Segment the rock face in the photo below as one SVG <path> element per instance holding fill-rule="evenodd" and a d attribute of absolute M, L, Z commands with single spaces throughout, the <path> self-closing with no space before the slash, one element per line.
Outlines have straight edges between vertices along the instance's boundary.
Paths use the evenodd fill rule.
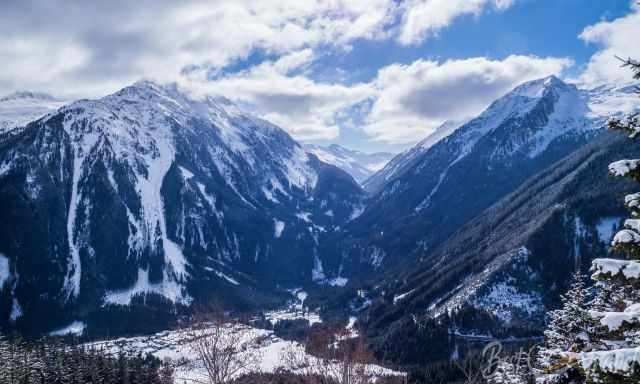
<path fill-rule="evenodd" d="M 129 304 L 134 296 L 146 293 L 158 294 L 173 303 L 187 304 L 217 296 L 233 297 L 237 290 L 248 303 L 279 285 L 288 286 L 325 278 L 317 252 L 318 236 L 343 224 L 362 207 L 362 191 L 349 175 L 309 154 L 282 129 L 242 112 L 225 98 L 192 98 L 174 86 L 162 86 L 149 82 L 141 82 L 99 100 L 80 100 L 26 126 L 24 130 L 0 139 L 0 209 L 4 214 L 0 229 L 0 253 L 8 268 L 2 286 L 1 322 L 33 330 L 46 329 L 83 316 L 106 304 Z"/>
<path fill-rule="evenodd" d="M 304 147 L 308 152 L 314 154 L 323 162 L 334 165 L 350 174 L 357 182 L 362 183 L 375 173 L 383 168 L 394 156 L 394 154 L 385 152 L 367 153 L 346 148 L 336 144 L 325 146 L 307 144 Z"/>
<path fill-rule="evenodd" d="M 607 97 L 602 90 L 597 93 L 580 90 L 553 76 L 523 84 L 493 103 L 478 117 L 461 126 L 436 144 L 421 144 L 392 160 L 384 169 L 367 181 L 365 187 L 374 194 L 362 215 L 348 225 L 342 233 L 336 235 L 323 251 L 325 264 L 334 273 L 353 276 L 366 276 L 373 271 L 396 265 L 401 260 L 414 260 L 421 255 L 430 253 L 464 224 L 517 188 L 527 179 L 590 141 L 600 131 L 607 108 L 602 107 Z"/>

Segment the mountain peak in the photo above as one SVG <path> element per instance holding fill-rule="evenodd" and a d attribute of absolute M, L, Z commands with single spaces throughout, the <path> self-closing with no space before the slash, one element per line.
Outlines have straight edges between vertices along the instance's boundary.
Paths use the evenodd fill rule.
<path fill-rule="evenodd" d="M 16 91 L 2 97 L 0 97 L 0 102 L 16 100 L 22 100 L 27 99 L 47 101 L 54 101 L 58 99 L 47 93 L 34 91 L 20 90 L 21 91 Z"/>
<path fill-rule="evenodd" d="M 247 117 L 254 118 L 251 114 L 246 111 L 241 110 L 233 101 L 223 96 L 195 92 L 174 82 L 170 83 L 160 83 L 153 80 L 145 79 L 136 82 L 102 99 L 117 103 L 123 100 L 148 103 L 150 100 L 154 100 L 154 105 L 162 105 L 165 112 L 170 112 L 181 114 L 195 115 L 209 119 L 212 114 L 217 115 L 224 115 L 231 117 L 242 115 Z"/>
<path fill-rule="evenodd" d="M 113 96 L 137 96 L 145 98 L 148 98 L 161 95 L 166 96 L 179 93 L 177 84 L 173 83 L 163 84 L 147 79 L 143 79 L 121 89 L 113 94 Z"/>
<path fill-rule="evenodd" d="M 513 96 L 520 96 L 530 98 L 539 98 L 543 96 L 546 90 L 557 89 L 567 89 L 572 87 L 554 75 L 546 77 L 526 82 L 516 87 L 510 94 Z"/>

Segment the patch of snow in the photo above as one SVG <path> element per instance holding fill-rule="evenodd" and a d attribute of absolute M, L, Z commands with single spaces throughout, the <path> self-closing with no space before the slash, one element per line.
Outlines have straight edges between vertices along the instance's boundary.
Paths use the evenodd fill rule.
<path fill-rule="evenodd" d="M 274 234 L 275 238 L 280 238 L 285 228 L 285 223 L 282 221 L 274 219 Z"/>
<path fill-rule="evenodd" d="M 73 335 L 80 336 L 83 334 L 86 327 L 86 323 L 79 321 L 75 321 L 68 325 L 59 329 L 53 331 L 49 333 L 49 336 L 58 336 Z"/>
<path fill-rule="evenodd" d="M 626 176 L 632 172 L 636 171 L 640 164 L 640 159 L 627 159 L 621 160 L 609 164 L 609 173 L 613 176 Z"/>
<path fill-rule="evenodd" d="M 295 186 L 305 191 L 315 188 L 318 178 L 317 174 L 308 166 L 309 158 L 306 152 L 300 146 L 295 146 L 292 158 L 283 158 L 283 164 L 285 167 L 285 176 L 290 186 Z"/>
<path fill-rule="evenodd" d="M 593 273 L 592 277 L 595 279 L 605 278 L 608 276 L 614 277 L 621 273 L 627 279 L 640 279 L 640 262 L 628 260 L 611 259 L 603 258 L 593 260 L 591 270 Z"/>
<path fill-rule="evenodd" d="M 577 354 L 570 354 L 575 356 L 585 370 L 589 370 L 597 368 L 605 372 L 618 373 L 624 374 L 632 369 L 633 365 L 640 362 L 640 347 L 628 348 L 605 351 L 584 352 Z"/>
<path fill-rule="evenodd" d="M 360 216 L 361 216 L 365 209 L 364 205 L 362 206 L 354 206 L 351 214 L 349 218 L 350 222 L 352 220 L 354 220 Z"/>
<path fill-rule="evenodd" d="M 516 287 L 506 282 L 500 282 L 491 286 L 489 293 L 481 298 L 476 299 L 475 304 L 480 307 L 487 308 L 502 320 L 506 322 L 511 321 L 511 310 L 516 309 L 525 312 L 530 315 L 538 312 L 543 308 L 542 297 L 536 292 L 522 292 Z"/>
<path fill-rule="evenodd" d="M 618 232 L 617 232 L 612 241 L 611 244 L 613 246 L 624 244 L 635 244 L 640 243 L 640 234 L 634 230 L 628 229 L 624 229 Z"/>
<path fill-rule="evenodd" d="M 314 264 L 312 270 L 312 280 L 315 282 L 319 283 L 325 281 L 326 277 L 324 272 L 322 263 L 317 254 L 314 254 Z"/>
<path fill-rule="evenodd" d="M 300 213 L 296 213 L 295 216 L 302 220 L 306 222 L 311 223 L 310 217 L 311 215 L 311 213 L 307 212 L 298 212 Z"/>
<path fill-rule="evenodd" d="M 185 180 L 193 179 L 194 175 L 192 172 L 181 166 L 179 168 Z"/>
<path fill-rule="evenodd" d="M 18 318 L 22 317 L 23 313 L 22 309 L 17 299 L 14 297 L 12 301 L 12 304 L 10 316 L 10 321 L 15 322 Z"/>
<path fill-rule="evenodd" d="M 70 257 L 64 282 L 64 286 L 68 298 L 72 296 L 77 297 L 80 291 L 81 275 L 81 261 L 79 251 L 76 242 L 76 238 L 78 234 L 76 231 L 76 221 L 77 209 L 80 201 L 79 190 L 79 184 L 83 170 L 83 163 L 85 158 L 98 141 L 98 136 L 94 134 L 87 134 L 80 138 L 81 142 L 79 147 L 75 151 L 73 158 L 72 193 L 68 209 L 67 220 L 67 234 L 70 253 Z M 65 131 L 70 132 L 71 128 L 67 122 L 65 122 Z"/>
<path fill-rule="evenodd" d="M 279 201 L 274 195 L 272 191 L 263 186 L 262 189 L 263 194 L 264 194 L 267 199 L 268 200 L 274 203 L 278 204 L 280 203 Z"/>
<path fill-rule="evenodd" d="M 592 311 L 590 312 L 593 317 L 600 320 L 601 325 L 606 326 L 611 331 L 616 331 L 624 324 L 637 324 L 640 320 L 640 304 L 635 303 L 629 306 L 622 312 L 604 312 Z"/>
<path fill-rule="evenodd" d="M 187 305 L 191 303 L 192 299 L 182 291 L 185 289 L 175 281 L 165 281 L 155 284 L 149 283 L 149 272 L 139 267 L 137 280 L 133 287 L 120 291 L 111 291 L 106 293 L 104 299 L 105 304 L 129 305 L 132 299 L 136 294 L 147 293 L 153 293 L 161 295 L 174 302 L 178 302 Z"/>
<path fill-rule="evenodd" d="M 214 273 L 219 277 L 234 285 L 240 285 L 240 283 L 236 280 L 229 276 L 217 270 L 213 270 Z"/>
<path fill-rule="evenodd" d="M 0 290 L 1 290 L 5 282 L 11 277 L 10 268 L 9 260 L 4 254 L 0 253 Z"/>
<path fill-rule="evenodd" d="M 625 196 L 625 205 L 630 209 L 638 209 L 640 206 L 640 193 L 634 193 Z"/>
<path fill-rule="evenodd" d="M 406 292 L 398 295 L 395 295 L 393 299 L 393 304 L 396 305 L 397 303 L 413 293 L 416 290 L 414 289 L 411 290 Z"/>
<path fill-rule="evenodd" d="M 333 277 L 335 278 L 328 279 L 326 283 L 331 286 L 336 286 L 343 287 L 347 284 L 349 280 L 347 278 L 341 277 Z"/>
<path fill-rule="evenodd" d="M 224 217 L 224 213 L 216 208 L 216 200 L 215 196 L 209 195 L 206 191 L 205 185 L 199 182 L 195 185 L 197 185 L 198 189 L 205 200 L 213 211 L 219 223 L 221 224 Z"/>

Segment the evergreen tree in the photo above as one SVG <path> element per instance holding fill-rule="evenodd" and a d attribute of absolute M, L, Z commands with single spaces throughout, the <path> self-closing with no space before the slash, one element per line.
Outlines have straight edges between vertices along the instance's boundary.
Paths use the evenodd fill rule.
<path fill-rule="evenodd" d="M 46 340 L 38 342 L 26 342 L 15 339 L 7 339 L 0 336 L 0 384 L 167 384 L 173 382 L 173 369 L 169 366 L 164 366 L 161 371 L 159 361 L 151 355 L 132 357 L 121 355 L 117 357 L 111 356 L 109 352 L 104 350 L 98 350 L 74 344 L 64 344 L 56 341 Z"/>
<path fill-rule="evenodd" d="M 617 232 L 612 241 L 611 254 L 624 255 L 624 259 L 604 258 L 595 259 L 592 264 L 592 277 L 596 282 L 596 296 L 587 302 L 583 280 L 576 275 L 568 292 L 562 297 L 563 307 L 551 313 L 551 322 L 545 334 L 545 344 L 538 355 L 543 371 L 537 379 L 537 383 L 569 383 L 574 384 L 587 383 L 620 384 L 640 383 L 640 218 L 626 219 L 623 229 Z M 628 177 L 640 183 L 640 159 L 626 159 L 609 164 L 609 174 L 618 177 Z M 633 140 L 640 134 L 640 121 L 638 112 L 621 119 L 611 119 L 608 123 L 608 128 L 625 132 Z M 634 217 L 640 217 L 640 192 L 625 196 L 625 204 Z M 629 59 L 622 64 L 632 70 L 634 79 L 640 79 L 640 62 Z"/>
<path fill-rule="evenodd" d="M 605 383 L 640 383 L 640 297 L 638 288 L 640 287 L 640 219 L 627 219 L 624 224 L 624 228 L 616 233 L 612 242 L 612 252 L 623 255 L 625 259 L 602 258 L 594 260 L 592 265 L 593 277 L 598 283 L 599 293 L 589 308 L 595 325 L 590 329 L 589 336 L 592 342 L 590 351 L 569 355 L 579 363 L 589 381 Z M 615 161 L 608 166 L 610 174 L 617 177 L 628 177 L 640 183 L 640 158 Z M 640 132 L 640 123 L 637 112 L 622 119 L 612 119 L 608 124 L 609 128 L 624 131 L 632 139 L 636 138 Z M 639 215 L 637 202 L 640 194 L 632 194 L 625 197 L 625 203 L 634 217 Z M 629 59 L 624 61 L 624 65 L 632 70 L 635 79 L 640 79 L 640 63 Z"/>
<path fill-rule="evenodd" d="M 566 293 L 561 296 L 562 307 L 549 313 L 550 322 L 544 334 L 545 338 L 544 345 L 538 350 L 538 363 L 545 372 L 553 372 L 565 365 L 566 357 L 561 354 L 565 351 L 579 352 L 583 351 L 590 341 L 587 331 L 591 322 L 588 312 L 586 308 L 588 299 L 587 290 L 585 286 L 585 277 L 578 271 L 573 274 L 570 285 Z"/>

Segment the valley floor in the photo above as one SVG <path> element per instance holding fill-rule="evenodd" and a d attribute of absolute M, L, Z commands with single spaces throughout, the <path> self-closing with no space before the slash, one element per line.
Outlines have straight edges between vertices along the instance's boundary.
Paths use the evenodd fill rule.
<path fill-rule="evenodd" d="M 132 356 L 151 354 L 164 362 L 168 362 L 175 368 L 174 377 L 175 383 L 194 382 L 207 382 L 206 369 L 200 362 L 196 350 L 197 334 L 190 328 L 163 331 L 152 335 L 91 342 L 86 345 L 114 356 L 121 354 Z M 226 333 L 242 344 L 247 344 L 239 359 L 254 360 L 255 364 L 239 371 L 233 376 L 237 377 L 252 373 L 273 373 L 284 371 L 301 374 L 310 373 L 308 365 L 316 366 L 317 358 L 307 353 L 303 344 L 299 342 L 285 340 L 275 335 L 274 331 L 237 323 L 226 323 L 222 327 Z M 303 304 L 305 295 L 300 291 L 292 292 L 298 301 L 285 309 L 265 313 L 265 318 L 273 325 L 282 320 L 307 320 L 311 324 L 322 322 L 318 313 L 304 310 Z M 405 375 L 374 364 L 369 364 L 365 367 L 367 374 L 376 377 Z M 358 336 L 352 328 L 355 318 L 349 320 L 347 337 Z M 198 332 L 207 332 L 207 328 L 198 330 Z M 292 361 L 296 362 L 301 366 L 295 366 Z"/>

